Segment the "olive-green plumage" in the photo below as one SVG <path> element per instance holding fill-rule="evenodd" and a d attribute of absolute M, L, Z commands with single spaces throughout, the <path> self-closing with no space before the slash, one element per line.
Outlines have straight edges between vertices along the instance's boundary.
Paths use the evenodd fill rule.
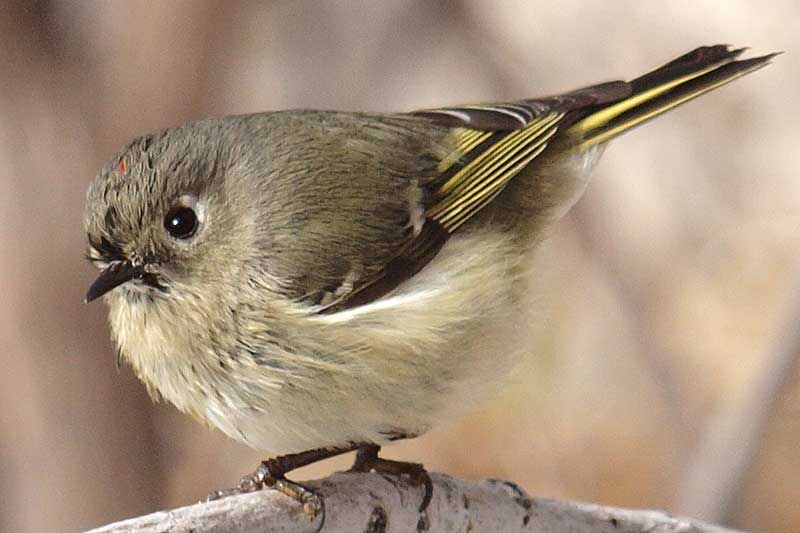
<path fill-rule="evenodd" d="M 502 104 L 474 105 L 389 115 L 311 111 L 287 111 L 210 119 L 147 135 L 132 142 L 103 169 L 89 190 L 85 222 L 90 258 L 103 271 L 86 299 L 107 295 L 113 335 L 122 353 L 153 394 L 160 394 L 184 411 L 259 449 L 282 453 L 357 443 L 384 443 L 400 435 L 419 435 L 443 419 L 456 415 L 496 388 L 524 348 L 515 340 L 531 318 L 519 299 L 530 250 L 581 195 L 592 167 L 608 140 L 682 103 L 767 64 L 773 56 L 737 61 L 740 51 L 718 46 L 701 48 L 631 82 L 610 82 L 556 96 Z"/>

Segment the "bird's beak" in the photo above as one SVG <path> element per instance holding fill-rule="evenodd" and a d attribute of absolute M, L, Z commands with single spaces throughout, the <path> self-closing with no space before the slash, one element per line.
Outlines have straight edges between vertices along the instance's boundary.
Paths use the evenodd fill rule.
<path fill-rule="evenodd" d="M 134 266 L 128 261 L 115 261 L 103 270 L 99 276 L 90 287 L 86 293 L 85 302 L 88 303 L 102 296 L 113 289 L 133 279 L 142 277 L 144 270 L 142 266 Z"/>

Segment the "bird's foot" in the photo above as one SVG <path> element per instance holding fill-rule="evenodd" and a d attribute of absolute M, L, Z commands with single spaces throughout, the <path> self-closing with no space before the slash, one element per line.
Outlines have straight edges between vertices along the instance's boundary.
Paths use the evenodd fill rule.
<path fill-rule="evenodd" d="M 252 474 L 243 477 L 240 481 L 238 486 L 233 488 L 217 490 L 209 494 L 208 501 L 217 500 L 229 496 L 254 492 L 266 488 L 280 492 L 301 504 L 304 512 L 313 519 L 324 510 L 324 503 L 322 498 L 311 490 L 297 483 L 285 478 L 285 473 L 292 468 L 287 469 L 282 457 L 263 461 Z"/>
<path fill-rule="evenodd" d="M 424 491 L 423 498 L 419 508 L 420 513 L 425 511 L 431 501 L 433 492 L 433 484 L 429 474 L 421 464 L 390 460 L 377 457 L 380 447 L 375 445 L 368 445 L 358 449 L 354 464 L 350 471 L 355 472 L 373 472 L 390 476 L 408 478 L 413 485 L 423 487 Z"/>

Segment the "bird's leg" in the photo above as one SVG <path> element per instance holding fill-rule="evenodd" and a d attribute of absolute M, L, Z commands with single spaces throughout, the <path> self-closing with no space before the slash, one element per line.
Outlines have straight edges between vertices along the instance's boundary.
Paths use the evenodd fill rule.
<path fill-rule="evenodd" d="M 378 457 L 380 446 L 368 444 L 359 446 L 351 472 L 373 472 L 397 477 L 406 476 L 416 485 L 424 488 L 424 493 L 422 501 L 419 507 L 421 513 L 427 508 L 431 501 L 433 490 L 432 480 L 422 464 L 383 459 Z"/>
<path fill-rule="evenodd" d="M 233 495 L 257 491 L 265 487 L 279 491 L 302 504 L 305 512 L 315 518 L 323 508 L 322 498 L 304 486 L 286 479 L 285 475 L 291 471 L 304 466 L 358 449 L 364 445 L 355 443 L 344 447 L 316 449 L 294 454 L 285 455 L 263 461 L 255 472 L 242 478 L 238 486 L 233 488 L 214 491 L 209 495 L 208 500 L 214 500 Z"/>

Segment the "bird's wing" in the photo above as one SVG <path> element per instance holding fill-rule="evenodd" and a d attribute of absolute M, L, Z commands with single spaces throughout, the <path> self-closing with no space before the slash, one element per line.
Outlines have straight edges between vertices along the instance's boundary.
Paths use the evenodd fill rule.
<path fill-rule="evenodd" d="M 548 143 L 571 119 L 570 113 L 622 99 L 631 93 L 628 83 L 619 81 L 602 84 L 560 95 L 511 103 L 465 106 L 419 111 L 413 115 L 425 117 L 452 128 L 454 151 L 441 161 L 438 168 L 440 174 L 434 185 L 433 196 L 435 202 L 427 211 L 427 216 L 440 224 L 451 234 L 502 191 L 506 184 L 547 147 Z"/>
<path fill-rule="evenodd" d="M 334 312 L 365 304 L 384 296 L 415 274 L 431 261 L 452 234 L 500 193 L 508 182 L 545 149 L 565 118 L 571 111 L 616 100 L 629 94 L 625 82 L 612 82 L 556 96 L 505 104 L 474 105 L 418 111 L 411 115 L 450 130 L 448 144 L 453 150 L 438 162 L 435 177 L 424 185 L 427 199 L 422 224 L 410 237 L 397 255 L 380 270 L 367 277 L 348 281 L 346 289 L 337 291 L 332 300 L 319 306 L 319 312 Z"/>
<path fill-rule="evenodd" d="M 577 151 L 602 143 L 685 102 L 766 65 L 774 54 L 736 62 L 743 50 L 718 45 L 698 48 L 631 82 L 615 81 L 592 86 L 559 95 L 510 103 L 484 104 L 416 111 L 412 115 L 449 129 L 452 151 L 439 161 L 435 179 L 426 185 L 431 201 L 426 205 L 424 223 L 402 250 L 379 271 L 358 281 L 348 291 L 320 309 L 324 312 L 338 311 L 367 303 L 387 294 L 422 269 L 440 250 L 451 234 L 493 200 L 515 176 L 544 151 L 557 132 L 566 132 Z"/>

